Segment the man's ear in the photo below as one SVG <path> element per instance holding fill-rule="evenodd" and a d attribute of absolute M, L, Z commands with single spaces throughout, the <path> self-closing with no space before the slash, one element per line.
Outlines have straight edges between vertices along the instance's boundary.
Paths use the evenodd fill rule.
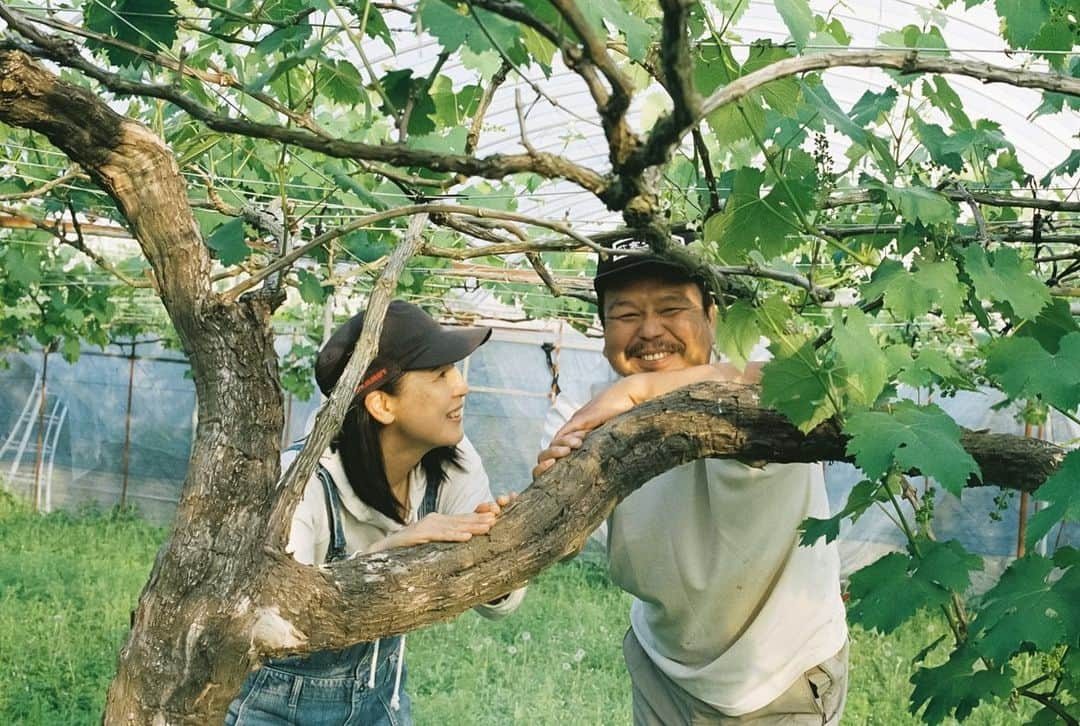
<path fill-rule="evenodd" d="M 395 417 L 391 397 L 384 390 L 376 390 L 368 393 L 364 399 L 364 405 L 369 413 L 375 420 L 384 425 L 388 425 L 394 421 Z"/>

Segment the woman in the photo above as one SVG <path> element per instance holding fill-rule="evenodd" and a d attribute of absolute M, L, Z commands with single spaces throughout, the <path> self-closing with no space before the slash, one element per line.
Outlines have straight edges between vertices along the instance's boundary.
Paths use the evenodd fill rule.
<path fill-rule="evenodd" d="M 387 312 L 377 354 L 366 372 L 340 429 L 308 484 L 293 518 L 288 548 L 297 560 L 306 564 L 321 564 L 353 555 L 436 541 L 464 541 L 488 531 L 511 496 L 493 500 L 481 461 L 462 430 L 462 411 L 468 388 L 455 365 L 490 337 L 490 329 L 444 329 L 418 307 L 401 301 L 392 301 Z M 239 696 L 230 705 L 225 724 L 411 724 L 410 700 L 405 693 L 404 636 L 394 636 L 337 650 L 272 660 L 249 676 Z M 363 312 L 338 329 L 317 356 L 316 379 L 321 390 L 328 395 L 342 373 L 363 328 Z M 516 609 L 525 594 L 523 589 L 476 609 L 487 618 L 503 617 Z M 298 452 L 296 446 L 283 455 L 283 470 Z"/>

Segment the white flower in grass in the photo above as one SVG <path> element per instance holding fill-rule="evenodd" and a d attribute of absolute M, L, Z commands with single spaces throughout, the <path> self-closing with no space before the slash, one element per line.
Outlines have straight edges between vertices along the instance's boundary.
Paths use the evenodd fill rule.
<path fill-rule="evenodd" d="M 580 663 L 583 659 L 587 653 L 583 649 L 579 648 L 574 654 L 573 658 L 575 662 Z"/>
<path fill-rule="evenodd" d="M 564 662 L 562 665 L 563 669 L 569 671 L 571 668 L 571 664 L 568 662 Z"/>
<path fill-rule="evenodd" d="M 510 655 L 513 655 L 517 653 L 517 647 L 513 645 L 510 645 L 507 650 Z"/>
<path fill-rule="evenodd" d="M 521 633 L 521 637 L 522 641 L 527 642 L 531 640 L 531 633 L 527 631 L 525 631 Z"/>

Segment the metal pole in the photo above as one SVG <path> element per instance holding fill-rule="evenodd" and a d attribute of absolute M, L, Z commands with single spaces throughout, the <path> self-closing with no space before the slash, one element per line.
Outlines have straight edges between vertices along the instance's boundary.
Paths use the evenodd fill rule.
<path fill-rule="evenodd" d="M 122 469 L 123 475 L 120 499 L 120 508 L 125 509 L 128 488 L 131 418 L 133 391 L 133 382 L 135 366 L 135 350 L 136 344 L 133 339 L 129 356 L 129 375 L 125 422 L 125 436 L 123 450 L 123 460 Z"/>
<path fill-rule="evenodd" d="M 34 473 L 34 496 L 35 508 L 40 511 L 40 477 L 44 440 L 44 426 L 47 386 L 47 366 L 51 345 L 46 345 L 43 349 L 43 365 L 39 406 L 38 427 Z"/>
<path fill-rule="evenodd" d="M 1029 500 L 1029 495 L 1027 491 L 1021 492 L 1019 507 L 1019 518 L 1017 532 L 1017 541 L 1016 556 L 1018 559 L 1024 557 L 1026 549 L 1025 545 L 1026 525 Z M 1024 437 L 1031 437 L 1032 431 L 1032 423 L 1025 423 L 1024 432 Z"/>

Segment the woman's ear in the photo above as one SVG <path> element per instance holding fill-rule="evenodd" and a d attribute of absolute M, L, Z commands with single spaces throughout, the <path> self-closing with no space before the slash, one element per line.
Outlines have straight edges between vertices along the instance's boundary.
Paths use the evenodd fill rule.
<path fill-rule="evenodd" d="M 365 407 L 369 413 L 375 420 L 384 425 L 388 425 L 394 421 L 395 417 L 391 398 L 384 390 L 374 390 L 365 395 L 364 403 Z"/>

